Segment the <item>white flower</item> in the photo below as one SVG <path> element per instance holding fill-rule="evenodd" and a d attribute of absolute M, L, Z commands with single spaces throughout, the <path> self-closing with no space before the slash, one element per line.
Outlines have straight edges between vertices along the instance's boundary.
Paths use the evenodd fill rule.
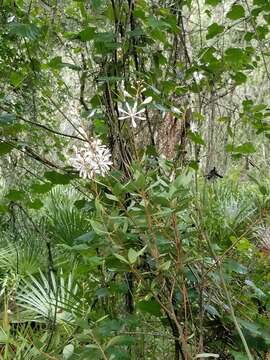
<path fill-rule="evenodd" d="M 145 109 L 144 108 L 140 110 L 137 109 L 138 104 L 136 100 L 132 108 L 126 101 L 125 103 L 127 110 L 127 111 L 119 107 L 120 112 L 124 113 L 125 115 L 119 117 L 119 120 L 131 119 L 132 126 L 135 128 L 137 127 L 136 121 L 134 120 L 138 119 L 141 120 L 145 120 L 146 118 L 139 115 L 145 111 Z"/>
<path fill-rule="evenodd" d="M 10 16 L 7 20 L 8 23 L 14 22 L 13 21 L 15 18 L 15 16 Z"/>
<path fill-rule="evenodd" d="M 93 109 L 87 117 L 88 118 L 90 119 L 91 118 L 95 115 L 96 111 L 96 109 Z"/>
<path fill-rule="evenodd" d="M 204 77 L 204 75 L 199 72 L 195 71 L 193 74 L 194 80 L 195 78 L 196 83 L 199 83 Z"/>
<path fill-rule="evenodd" d="M 192 121 L 190 123 L 190 129 L 192 133 L 194 133 L 198 132 L 198 126 L 196 122 Z"/>
<path fill-rule="evenodd" d="M 179 115 L 181 114 L 181 111 L 177 108 L 173 106 L 172 108 L 171 106 L 171 111 Z"/>
<path fill-rule="evenodd" d="M 112 163 L 110 159 L 111 158 L 111 154 L 109 150 L 106 146 L 102 144 L 101 140 L 92 138 L 89 142 L 84 144 L 84 146 L 78 149 L 76 146 L 73 147 L 75 155 L 69 159 L 71 166 L 78 170 L 80 177 L 92 179 L 97 175 L 105 176 L 109 170 Z"/>

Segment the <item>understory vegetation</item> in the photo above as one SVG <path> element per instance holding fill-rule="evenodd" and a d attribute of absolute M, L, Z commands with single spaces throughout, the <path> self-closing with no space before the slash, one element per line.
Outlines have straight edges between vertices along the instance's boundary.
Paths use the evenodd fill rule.
<path fill-rule="evenodd" d="M 233 360 L 270 359 L 270 215 L 269 140 L 270 136 L 269 61 L 270 0 L 264 0 L 15 0 L 0 0 L 0 329 L 0 359 L 105 360 L 183 360 L 214 358 Z"/>

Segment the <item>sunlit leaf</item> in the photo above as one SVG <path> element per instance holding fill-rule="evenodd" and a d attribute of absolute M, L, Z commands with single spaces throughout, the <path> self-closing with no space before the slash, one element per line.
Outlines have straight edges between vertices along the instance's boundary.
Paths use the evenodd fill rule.
<path fill-rule="evenodd" d="M 229 12 L 227 14 L 227 18 L 231 19 L 232 20 L 237 20 L 241 18 L 245 17 L 245 12 L 244 7 L 238 4 L 234 4 L 231 8 Z"/>
<path fill-rule="evenodd" d="M 70 359 L 74 352 L 74 346 L 73 344 L 69 344 L 65 346 L 63 350 L 63 360 L 67 360 Z"/>
<path fill-rule="evenodd" d="M 208 28 L 207 27 L 208 31 L 206 36 L 206 40 L 207 38 L 208 40 L 213 38 L 219 34 L 221 34 L 224 30 L 224 26 L 220 25 L 216 23 L 211 24 Z"/>

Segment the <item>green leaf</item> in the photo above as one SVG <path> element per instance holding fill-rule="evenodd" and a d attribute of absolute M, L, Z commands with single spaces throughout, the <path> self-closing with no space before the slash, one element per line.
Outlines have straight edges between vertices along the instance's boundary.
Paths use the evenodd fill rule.
<path fill-rule="evenodd" d="M 139 27 L 136 27 L 135 29 L 131 31 L 127 31 L 127 33 L 126 34 L 130 37 L 137 37 L 141 36 L 145 34 L 144 30 Z"/>
<path fill-rule="evenodd" d="M 71 179 L 66 175 L 64 175 L 55 171 L 49 171 L 44 173 L 44 177 L 52 183 L 55 184 L 59 184 L 64 185 L 69 183 Z"/>
<path fill-rule="evenodd" d="M 62 68 L 62 58 L 61 56 L 57 56 L 53 58 L 49 61 L 48 65 L 50 68 L 57 69 Z"/>
<path fill-rule="evenodd" d="M 110 290 L 109 292 L 108 288 L 101 288 L 97 289 L 95 293 L 96 293 L 96 295 L 100 298 L 104 297 L 108 297 L 110 294 Z"/>
<path fill-rule="evenodd" d="M 13 201 L 20 201 L 24 199 L 25 193 L 23 191 L 15 190 L 10 190 L 6 196 L 5 197 L 10 200 Z"/>
<path fill-rule="evenodd" d="M 222 3 L 222 0 L 205 0 L 205 4 L 207 5 L 216 6 L 221 3 Z"/>
<path fill-rule="evenodd" d="M 92 0 L 91 3 L 91 4 L 96 11 L 102 4 L 102 0 Z"/>
<path fill-rule="evenodd" d="M 241 154 L 249 154 L 257 152 L 253 144 L 249 142 L 248 142 L 236 147 L 232 146 L 234 145 L 228 144 L 227 147 L 227 151 L 229 152 Z"/>
<path fill-rule="evenodd" d="M 3 155 L 4 155 L 12 151 L 13 147 L 10 145 L 6 143 L 0 142 L 0 156 Z"/>
<path fill-rule="evenodd" d="M 260 40 L 261 40 L 265 39 L 267 35 L 269 32 L 269 25 L 265 25 L 263 26 L 257 26 L 256 29 L 256 34 L 259 39 Z"/>
<path fill-rule="evenodd" d="M 81 235 L 75 239 L 73 240 L 77 242 L 83 242 L 81 243 L 88 242 L 86 243 L 91 242 L 93 241 L 95 237 L 95 233 L 93 231 L 89 232 L 88 232 L 82 235 Z"/>
<path fill-rule="evenodd" d="M 233 64 L 238 63 L 242 63 L 244 59 L 245 54 L 244 53 L 243 49 L 239 48 L 228 48 L 225 52 L 225 58 L 224 56 L 225 61 L 226 61 Z"/>
<path fill-rule="evenodd" d="M 0 213 L 3 213 L 8 212 L 8 206 L 2 203 L 0 203 Z"/>
<path fill-rule="evenodd" d="M 157 301 L 155 299 L 151 299 L 147 301 L 145 300 L 140 301 L 136 304 L 136 308 L 143 312 L 148 313 L 155 316 L 159 317 L 162 315 L 161 310 L 161 308 Z"/>
<path fill-rule="evenodd" d="M 259 187 L 259 191 L 260 191 L 262 195 L 266 195 L 268 192 L 267 188 L 265 187 L 267 186 L 261 185 Z"/>
<path fill-rule="evenodd" d="M 189 185 L 192 180 L 192 174 L 190 171 L 189 174 L 185 175 L 178 175 L 174 181 L 171 185 L 171 187 L 173 187 L 177 189 L 179 189 L 183 187 L 185 188 L 189 186 Z"/>
<path fill-rule="evenodd" d="M 239 274 L 246 274 L 248 271 L 248 269 L 244 266 L 238 262 L 234 260 L 230 259 L 232 260 L 227 260 L 224 265 L 224 267 L 230 271 L 232 271 Z"/>
<path fill-rule="evenodd" d="M 168 207 L 169 209 L 170 205 L 170 201 L 168 199 L 167 194 L 163 195 L 165 196 L 159 195 L 161 196 L 152 196 L 151 198 L 151 202 L 156 205 L 161 206 Z"/>
<path fill-rule="evenodd" d="M 199 161 L 191 160 L 189 164 L 189 167 L 195 170 L 196 171 L 198 171 L 199 167 L 198 162 Z"/>
<path fill-rule="evenodd" d="M 71 247 L 70 248 L 74 251 L 87 251 L 91 248 L 86 244 L 80 244 L 76 245 L 75 245 Z M 87 261 L 90 262 L 91 260 L 91 258 L 88 258 Z"/>
<path fill-rule="evenodd" d="M 208 40 L 213 38 L 217 35 L 223 32 L 224 30 L 224 26 L 220 25 L 216 23 L 211 24 L 208 28 L 208 32 L 206 36 L 207 41 Z"/>
<path fill-rule="evenodd" d="M 231 350 L 230 349 L 230 353 L 233 355 L 234 359 L 235 360 L 247 360 L 247 358 L 246 354 L 238 352 Z"/>
<path fill-rule="evenodd" d="M 79 37 L 81 41 L 89 41 L 94 39 L 96 32 L 95 34 L 96 28 L 92 27 L 88 27 L 86 28 L 79 33 Z"/>
<path fill-rule="evenodd" d="M 256 104 L 258 105 L 254 105 L 252 109 L 252 112 L 259 112 L 264 110 L 268 107 L 267 106 L 266 104 Z"/>
<path fill-rule="evenodd" d="M 267 297 L 265 293 L 259 288 L 250 280 L 246 280 L 245 283 L 248 286 L 252 288 L 254 292 L 256 297 L 261 300 L 265 299 Z"/>
<path fill-rule="evenodd" d="M 35 209 L 37 210 L 43 207 L 43 204 L 41 200 L 40 199 L 36 199 L 36 200 L 28 202 L 26 205 L 27 207 L 31 209 Z"/>
<path fill-rule="evenodd" d="M 235 152 L 241 153 L 244 154 L 248 154 L 255 153 L 256 151 L 256 150 L 253 144 L 249 142 L 245 143 L 235 148 Z"/>
<path fill-rule="evenodd" d="M 134 249 L 130 248 L 128 252 L 128 259 L 131 264 L 134 264 L 136 262 L 139 255 L 138 254 Z"/>
<path fill-rule="evenodd" d="M 122 262 L 127 263 L 125 264 L 129 264 L 130 263 L 126 260 L 128 259 L 125 259 L 122 255 L 115 253 L 114 252 L 114 256 Z"/>
<path fill-rule="evenodd" d="M 152 38 L 153 39 L 161 42 L 165 44 L 169 43 L 168 42 L 165 31 L 163 31 L 159 29 L 155 28 L 157 29 L 153 29 L 150 34 Z"/>
<path fill-rule="evenodd" d="M 117 201 L 118 203 L 118 198 L 114 195 L 107 193 L 105 193 L 105 196 L 110 200 Z"/>
<path fill-rule="evenodd" d="M 93 210 L 94 206 L 93 208 L 93 201 L 88 201 L 84 199 L 81 199 L 76 201 L 75 200 L 74 204 L 77 209 L 81 210 L 83 209 L 89 211 Z"/>
<path fill-rule="evenodd" d="M 104 225 L 103 224 L 92 219 L 90 221 L 92 227 L 96 234 L 101 235 L 108 234 L 108 233 L 104 227 Z"/>
<path fill-rule="evenodd" d="M 188 136 L 192 141 L 193 142 L 196 144 L 202 145 L 204 146 L 206 145 L 205 142 L 200 135 L 201 134 L 190 132 L 189 132 Z"/>
<path fill-rule="evenodd" d="M 245 253 L 245 255 L 250 248 L 250 244 L 249 241 L 245 238 L 243 238 L 237 243 L 237 247 L 236 245 L 238 251 L 242 253 Z M 234 240 L 235 242 L 235 239 Z"/>
<path fill-rule="evenodd" d="M 248 42 L 252 40 L 256 35 L 255 32 L 246 32 L 245 37 L 244 35 L 244 40 Z"/>
<path fill-rule="evenodd" d="M 227 14 L 227 18 L 231 19 L 232 20 L 237 20 L 242 18 L 245 17 L 245 10 L 242 5 L 235 4 L 231 7 L 230 11 Z"/>
<path fill-rule="evenodd" d="M 76 71 L 80 71 L 81 69 L 81 67 L 77 65 L 69 63 L 63 62 L 61 56 L 57 56 L 53 58 L 47 63 L 47 66 L 53 69 L 61 70 L 62 68 L 67 67 L 71 69 Z"/>
<path fill-rule="evenodd" d="M 238 319 L 238 321 L 242 326 L 243 327 L 247 330 L 254 336 L 259 336 L 261 335 L 261 331 L 259 325 L 254 322 L 249 321 L 241 319 Z"/>
<path fill-rule="evenodd" d="M 169 25 L 165 22 L 159 19 L 158 19 L 152 15 L 147 18 L 147 22 L 150 27 L 154 29 L 161 29 L 169 27 L 167 26 Z"/>
<path fill-rule="evenodd" d="M 11 23 L 10 26 L 10 34 L 19 36 L 24 38 L 28 38 L 29 40 L 33 40 L 37 38 L 38 37 L 40 33 L 40 29 L 34 24 L 33 23 L 28 24 L 18 23 Z"/>
<path fill-rule="evenodd" d="M 113 346 L 120 345 L 129 345 L 134 343 L 135 342 L 135 338 L 131 336 L 125 335 L 118 335 L 109 340 L 109 341 L 106 346 L 106 349 Z"/>
<path fill-rule="evenodd" d="M 247 77 L 244 73 L 240 72 L 236 72 L 236 73 L 232 75 L 232 79 L 234 80 L 237 85 L 239 85 L 245 83 L 247 81 Z"/>
<path fill-rule="evenodd" d="M 14 87 L 18 87 L 23 81 L 25 77 L 25 75 L 21 73 L 17 72 L 16 73 L 15 71 L 11 73 L 10 78 L 10 82 Z"/>
<path fill-rule="evenodd" d="M 169 269 L 171 265 L 171 261 L 169 261 L 171 260 L 167 261 L 163 263 L 158 266 L 159 270 L 164 271 L 170 270 Z"/>
<path fill-rule="evenodd" d="M 47 182 L 47 183 L 40 184 L 36 183 L 38 184 L 33 184 L 31 185 L 31 189 L 33 193 L 41 194 L 49 192 L 52 188 L 53 187 L 51 183 Z"/>
<path fill-rule="evenodd" d="M 74 351 L 74 346 L 73 344 L 69 344 L 65 346 L 63 350 L 63 360 L 67 360 L 73 355 Z"/>
<path fill-rule="evenodd" d="M 215 307 L 209 304 L 206 304 L 205 307 L 205 309 L 211 316 L 216 317 L 221 317 L 221 316 Z"/>

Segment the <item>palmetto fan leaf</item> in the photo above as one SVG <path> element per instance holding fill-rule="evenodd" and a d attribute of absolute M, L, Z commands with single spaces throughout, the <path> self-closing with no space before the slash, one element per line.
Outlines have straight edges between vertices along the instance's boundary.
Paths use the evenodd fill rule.
<path fill-rule="evenodd" d="M 43 249 L 41 245 L 36 241 L 29 241 L 31 242 L 24 241 L 20 241 L 17 243 L 8 242 L 5 246 L 1 247 L 0 252 L 0 270 L 4 270 L 6 274 L 6 272 L 10 272 L 17 273 L 21 275 L 32 274 L 37 273 L 40 268 L 42 267 L 43 259 L 42 255 Z"/>
<path fill-rule="evenodd" d="M 265 252 L 270 253 L 270 228 L 266 227 L 260 227 L 256 232 L 257 238 L 259 239 L 259 243 L 258 246 L 261 250 Z"/>
<path fill-rule="evenodd" d="M 231 235 L 236 236 L 241 235 L 248 225 L 248 224 L 252 224 L 255 214 L 255 207 L 248 196 L 238 190 L 228 186 L 226 187 L 222 183 L 216 185 L 214 189 L 209 189 L 208 197 L 206 199 L 204 203 L 204 221 L 209 233 L 215 240 L 220 238 L 219 243 L 223 239 L 229 239 Z"/>
<path fill-rule="evenodd" d="M 253 213 L 254 213 L 254 209 L 250 208 L 250 206 L 249 205 L 245 203 L 244 199 L 239 199 L 231 197 L 227 199 L 222 203 L 221 204 L 221 208 L 222 212 L 224 215 L 225 225 L 229 227 L 229 228 L 236 229 L 243 223 L 244 223 L 249 220 Z"/>
<path fill-rule="evenodd" d="M 35 318 L 39 319 L 42 318 L 53 321 L 57 323 L 62 321 L 67 322 L 72 322 L 78 311 L 78 307 L 80 303 L 76 295 L 78 290 L 78 286 L 74 282 L 72 274 L 70 273 L 66 281 L 61 271 L 59 281 L 52 271 L 50 274 L 48 279 L 41 271 L 39 280 L 31 275 L 28 280 L 24 280 L 19 288 L 17 298 L 18 304 L 23 308 L 35 314 Z"/>
<path fill-rule="evenodd" d="M 48 355 L 43 351 L 46 349 L 46 345 L 51 335 L 49 331 L 42 333 L 35 332 L 30 323 L 26 323 L 22 328 L 18 328 L 16 332 L 7 332 L 0 328 L 0 334 L 1 354 L 5 353 L 5 359 L 20 360 L 34 360 L 38 359 L 40 360 L 44 360 L 48 359 Z M 58 337 L 56 337 L 56 343 L 59 343 Z"/>
<path fill-rule="evenodd" d="M 74 239 L 87 232 L 90 228 L 90 226 L 87 214 L 82 211 L 78 210 L 74 205 L 75 201 L 79 199 L 78 195 L 71 189 L 61 190 L 56 188 L 52 193 L 50 198 L 47 200 L 46 209 L 48 216 L 48 227 L 51 233 L 54 240 L 58 243 L 63 243 L 68 245 L 72 245 Z"/>

